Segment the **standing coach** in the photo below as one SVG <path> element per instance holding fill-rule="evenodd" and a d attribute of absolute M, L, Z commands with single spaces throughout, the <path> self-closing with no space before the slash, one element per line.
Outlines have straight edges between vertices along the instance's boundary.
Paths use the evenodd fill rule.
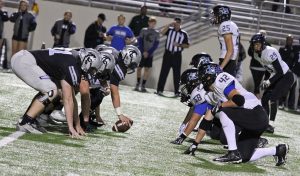
<path fill-rule="evenodd" d="M 174 90 L 175 96 L 179 96 L 179 85 L 181 69 L 182 56 L 182 52 L 184 48 L 188 48 L 189 46 L 189 40 L 187 32 L 181 29 L 181 19 L 179 18 L 175 18 L 174 20 L 171 24 L 167 25 L 161 30 L 161 34 L 163 35 L 167 35 L 167 37 L 165 47 L 165 53 L 164 53 L 162 65 L 158 83 L 157 90 L 157 94 L 161 96 L 163 95 L 164 88 L 166 81 L 168 75 L 171 68 L 173 69 Z"/>

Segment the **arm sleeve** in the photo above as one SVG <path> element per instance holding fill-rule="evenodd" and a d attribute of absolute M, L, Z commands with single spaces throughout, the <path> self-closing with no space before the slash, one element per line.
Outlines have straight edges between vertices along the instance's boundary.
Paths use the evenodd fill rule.
<path fill-rule="evenodd" d="M 130 38 L 134 37 L 134 35 L 131 29 L 128 27 L 127 30 L 128 28 L 127 32 L 126 37 Z"/>
<path fill-rule="evenodd" d="M 74 23 L 70 23 L 69 26 L 69 34 L 71 34 L 71 35 L 75 33 L 76 31 L 76 25 Z"/>
<path fill-rule="evenodd" d="M 183 44 L 188 44 L 189 45 L 190 44 L 189 37 L 187 33 L 184 33 L 184 39 L 182 43 Z"/>
<path fill-rule="evenodd" d="M 84 47 L 90 47 L 89 42 L 92 38 L 92 34 L 91 36 L 92 30 L 92 25 L 89 25 L 85 32 L 84 41 Z"/>
<path fill-rule="evenodd" d="M 35 30 L 37 25 L 36 21 L 34 16 L 33 15 L 30 21 L 29 30 L 31 32 Z"/>
<path fill-rule="evenodd" d="M 272 77 L 269 79 L 269 80 L 271 84 L 278 80 L 280 78 L 284 75 L 282 68 L 278 59 L 276 59 L 276 60 L 272 62 L 272 64 L 275 70 L 276 70 L 276 74 Z"/>
<path fill-rule="evenodd" d="M 140 36 L 138 39 L 138 47 L 142 54 L 144 51 L 143 42 L 143 38 Z"/>
<path fill-rule="evenodd" d="M 148 51 L 149 55 L 152 56 L 155 50 L 158 48 L 159 42 L 160 41 L 156 40 L 153 45 Z"/>
<path fill-rule="evenodd" d="M 56 21 L 55 23 L 51 29 L 51 33 L 53 37 L 57 32 L 56 28 L 57 24 Z"/>
<path fill-rule="evenodd" d="M 199 104 L 195 106 L 194 107 L 194 113 L 196 113 L 200 115 L 201 116 L 205 115 L 205 114 L 208 109 L 212 109 L 214 107 L 206 102 L 201 103 L 203 104 Z"/>
<path fill-rule="evenodd" d="M 231 91 L 235 89 L 235 83 L 233 80 L 224 90 L 224 92 L 223 92 L 226 97 L 228 97 L 228 95 L 229 95 Z"/>
<path fill-rule="evenodd" d="M 251 43 L 248 49 L 248 54 L 250 57 L 254 57 L 253 54 L 253 46 L 252 48 Z"/>

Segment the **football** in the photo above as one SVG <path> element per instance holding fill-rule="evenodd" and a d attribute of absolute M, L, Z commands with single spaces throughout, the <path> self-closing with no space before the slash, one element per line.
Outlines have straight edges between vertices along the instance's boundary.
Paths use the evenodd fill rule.
<path fill-rule="evenodd" d="M 112 130 L 118 132 L 125 132 L 130 129 L 133 123 L 133 120 L 132 122 L 131 120 L 129 125 L 125 125 L 124 122 L 123 124 L 121 120 L 119 120 L 113 125 Z"/>

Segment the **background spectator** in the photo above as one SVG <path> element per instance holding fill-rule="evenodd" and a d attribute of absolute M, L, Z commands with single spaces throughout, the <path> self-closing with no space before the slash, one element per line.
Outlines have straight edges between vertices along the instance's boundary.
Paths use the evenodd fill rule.
<path fill-rule="evenodd" d="M 14 23 L 13 33 L 12 42 L 12 55 L 19 51 L 23 49 L 27 49 L 27 45 L 29 34 L 29 32 L 31 32 L 35 30 L 37 25 L 35 18 L 32 14 L 28 12 L 28 1 L 26 0 L 21 0 L 19 4 L 18 11 L 13 13 L 10 17 L 10 21 Z"/>
<path fill-rule="evenodd" d="M 296 49 L 293 45 L 293 41 L 294 39 L 292 35 L 290 33 L 286 38 L 286 42 L 285 46 L 281 47 L 280 46 L 279 52 L 282 58 L 282 60 L 286 62 L 286 63 L 289 67 L 291 69 L 293 68 L 296 61 Z M 290 90 L 289 95 L 288 97 L 288 95 L 280 100 L 279 105 L 280 109 L 283 109 L 283 107 L 288 107 L 288 108 L 293 110 L 295 109 L 294 104 L 295 106 L 295 90 L 296 84 L 294 84 Z M 297 76 L 295 74 L 295 81 Z"/>
<path fill-rule="evenodd" d="M 118 25 L 112 26 L 107 33 L 107 41 L 111 41 L 111 46 L 118 50 L 119 51 L 121 50 L 127 45 L 134 43 L 135 41 L 134 35 L 132 31 L 129 27 L 124 25 L 126 20 L 125 16 L 121 14 L 121 15 L 118 16 Z"/>
<path fill-rule="evenodd" d="M 7 54 L 6 51 L 7 47 L 6 46 L 6 42 L 4 42 L 2 34 L 3 34 L 4 22 L 8 21 L 9 18 L 8 15 L 7 11 L 6 11 L 2 9 L 3 7 L 3 2 L 4 1 L 0 0 L 0 57 L 1 59 L 0 64 L 2 67 L 2 68 L 6 69 L 7 67 L 7 56 L 6 58 Z M 5 53 L 2 53 L 2 49 L 4 44 L 5 44 Z M 4 54 L 4 57 L 2 57 L 2 54 Z"/>
<path fill-rule="evenodd" d="M 292 87 L 290 92 L 290 96 L 295 98 L 293 102 L 293 100 L 289 100 L 294 103 L 292 105 L 291 103 L 290 109 L 291 107 L 294 111 L 295 110 L 299 111 L 298 107 L 300 104 L 298 103 L 300 99 L 299 100 L 300 83 L 300 45 L 295 45 L 294 46 L 294 54 L 295 52 L 294 61 L 295 61 L 293 66 L 292 69 L 293 72 L 296 76 L 297 77 L 296 82 L 293 87 Z M 299 44 L 300 44 L 300 38 L 299 40 Z"/>
<path fill-rule="evenodd" d="M 133 17 L 129 25 L 129 26 L 133 32 L 135 36 L 139 36 L 140 32 L 142 29 L 143 28 L 148 27 L 149 16 L 148 18 L 147 13 L 147 6 L 142 6 L 140 11 L 140 15 L 137 15 Z"/>
<path fill-rule="evenodd" d="M 163 95 L 164 88 L 166 81 L 168 75 L 171 68 L 173 69 L 173 73 L 174 89 L 175 96 L 180 96 L 179 91 L 179 85 L 181 70 L 182 52 L 184 49 L 189 47 L 189 40 L 188 35 L 185 31 L 181 29 L 181 19 L 179 18 L 175 18 L 173 22 L 171 24 L 167 25 L 161 30 L 161 34 L 163 35 L 167 35 L 167 38 L 165 46 L 165 53 L 164 53 L 162 65 L 158 83 L 157 90 L 157 94 L 161 96 Z M 179 37 L 174 37 L 177 36 Z"/>
<path fill-rule="evenodd" d="M 105 26 L 103 26 L 103 24 L 106 18 L 104 14 L 102 13 L 100 13 L 97 20 L 91 24 L 89 26 L 86 30 L 85 33 L 84 42 L 84 46 L 87 48 L 94 48 L 98 45 L 103 44 L 106 37 L 106 34 L 105 34 L 107 30 Z"/>
<path fill-rule="evenodd" d="M 69 10 L 64 13 L 64 18 L 60 20 L 57 20 L 51 30 L 51 33 L 54 38 L 54 43 L 53 47 L 63 47 L 67 48 L 69 47 L 70 39 L 70 35 L 73 35 L 76 31 L 76 25 L 71 21 L 72 17 L 72 12 Z"/>
<path fill-rule="evenodd" d="M 272 6 L 272 11 L 275 11 L 276 12 L 279 6 L 280 5 L 274 4 Z M 286 6 L 285 13 L 291 13 L 291 10 L 289 6 Z M 286 4 L 288 5 L 289 4 L 289 0 L 286 0 Z M 274 2 L 278 2 L 277 3 L 281 1 L 279 0 L 274 0 Z"/>
<path fill-rule="evenodd" d="M 156 19 L 153 17 L 151 17 L 148 22 L 149 26 L 148 28 L 143 28 L 140 33 L 140 35 L 138 39 L 138 42 L 139 48 L 142 54 L 142 58 L 139 66 L 137 70 L 137 83 L 135 89 L 138 92 L 141 81 L 141 77 L 142 68 L 144 68 L 144 73 L 141 87 L 141 91 L 143 92 L 147 92 L 145 85 L 150 73 L 150 70 L 152 66 L 153 59 L 153 55 L 159 44 L 159 32 L 155 29 L 156 23 Z"/>
<path fill-rule="evenodd" d="M 161 11 L 161 15 L 163 16 L 167 16 L 169 14 L 167 13 L 171 11 L 169 10 L 168 9 L 172 6 L 169 4 L 173 3 L 173 0 L 159 0 L 159 2 L 163 2 L 164 3 L 159 3 L 159 7 L 160 6 L 164 8 L 158 9 Z M 165 3 L 167 4 L 162 4 Z"/>

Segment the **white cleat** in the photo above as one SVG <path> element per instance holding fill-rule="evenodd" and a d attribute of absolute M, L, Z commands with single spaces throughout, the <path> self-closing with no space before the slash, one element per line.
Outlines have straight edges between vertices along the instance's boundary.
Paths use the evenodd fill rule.
<path fill-rule="evenodd" d="M 66 122 L 66 120 L 67 122 L 66 117 L 63 111 L 59 110 L 54 110 L 50 115 L 49 117 L 53 120 L 61 122 Z"/>

